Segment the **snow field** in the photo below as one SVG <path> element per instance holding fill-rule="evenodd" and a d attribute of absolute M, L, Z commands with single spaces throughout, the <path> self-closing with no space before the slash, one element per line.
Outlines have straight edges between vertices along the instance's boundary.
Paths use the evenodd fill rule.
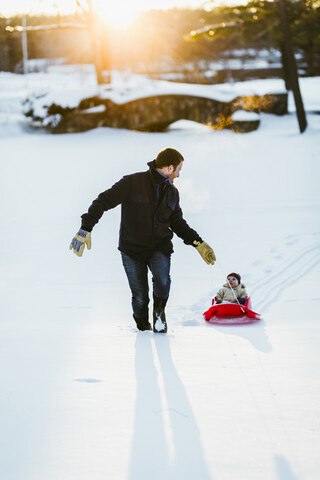
<path fill-rule="evenodd" d="M 205 127 L 183 122 L 172 126 L 167 133 L 153 134 L 106 129 L 79 134 L 53 136 L 30 131 L 7 114 L 1 133 L 1 169 L 0 186 L 2 222 L 0 354 L 1 384 L 0 472 L 3 480 L 143 479 L 286 480 L 316 480 L 319 469 L 319 286 L 320 240 L 319 205 L 319 116 L 308 113 L 308 130 L 300 136 L 294 114 L 282 118 L 263 115 L 260 130 L 241 136 L 228 131 L 214 132 Z M 117 249 L 120 209 L 107 212 L 92 234 L 93 248 L 80 259 L 67 250 L 70 240 L 79 227 L 80 217 L 96 196 L 124 174 L 141 170 L 165 145 L 180 149 L 186 160 L 177 183 L 186 220 L 216 250 L 217 264 L 212 268 L 206 265 L 195 250 L 174 239 L 175 253 L 172 258 L 172 289 L 167 309 L 168 335 L 135 331 L 131 314 L 130 293 Z M 263 320 L 255 325 L 225 328 L 206 325 L 201 315 L 210 305 L 211 299 L 230 271 L 239 271 L 252 297 L 254 310 L 263 314 Z"/>

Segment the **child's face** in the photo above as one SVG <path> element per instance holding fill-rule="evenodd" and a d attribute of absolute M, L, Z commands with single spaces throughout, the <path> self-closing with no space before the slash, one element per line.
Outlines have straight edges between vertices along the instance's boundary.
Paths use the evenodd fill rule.
<path fill-rule="evenodd" d="M 239 283 L 237 279 L 233 276 L 228 276 L 227 278 L 232 288 L 236 288 L 237 287 Z"/>

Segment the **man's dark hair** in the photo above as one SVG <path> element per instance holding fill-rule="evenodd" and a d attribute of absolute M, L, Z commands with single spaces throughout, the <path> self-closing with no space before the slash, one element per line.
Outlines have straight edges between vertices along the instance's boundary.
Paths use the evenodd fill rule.
<path fill-rule="evenodd" d="M 184 159 L 181 153 L 177 150 L 173 148 L 165 148 L 159 152 L 155 160 L 156 166 L 158 168 L 162 168 L 168 166 L 173 165 L 174 169 L 175 170 L 180 163 L 184 161 Z"/>

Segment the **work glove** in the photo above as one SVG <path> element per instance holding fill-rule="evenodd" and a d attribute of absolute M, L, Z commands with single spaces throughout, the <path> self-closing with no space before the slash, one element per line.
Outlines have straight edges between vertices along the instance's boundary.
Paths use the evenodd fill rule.
<path fill-rule="evenodd" d="M 194 241 L 193 244 L 196 248 L 201 256 L 207 264 L 209 264 L 214 265 L 216 258 L 213 249 L 205 242 Z"/>
<path fill-rule="evenodd" d="M 74 237 L 71 242 L 69 249 L 73 249 L 73 251 L 76 255 L 81 256 L 82 256 L 85 246 L 86 245 L 89 251 L 91 248 L 91 233 L 86 231 L 82 229 L 80 229 Z"/>

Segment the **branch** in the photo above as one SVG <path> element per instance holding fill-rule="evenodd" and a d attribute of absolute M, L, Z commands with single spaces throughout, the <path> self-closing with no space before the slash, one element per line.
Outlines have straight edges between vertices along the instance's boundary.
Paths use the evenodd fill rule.
<path fill-rule="evenodd" d="M 19 26 L 6 26 L 4 29 L 10 33 L 14 32 L 18 32 L 23 33 L 21 32 L 37 31 L 52 30 L 70 28 L 75 28 L 84 29 L 88 28 L 86 24 L 78 23 L 74 23 L 70 22 L 72 23 L 53 24 L 49 25 L 29 26 L 25 27 Z"/>
<path fill-rule="evenodd" d="M 243 22 L 230 22 L 226 23 L 222 23 L 214 25 L 207 25 L 204 27 L 200 29 L 191 31 L 190 34 L 193 37 L 200 36 L 205 34 L 209 34 L 210 35 L 210 32 L 214 32 L 211 35 L 214 35 L 215 31 L 216 31 L 229 27 L 233 27 L 238 26 L 238 25 Z"/>

